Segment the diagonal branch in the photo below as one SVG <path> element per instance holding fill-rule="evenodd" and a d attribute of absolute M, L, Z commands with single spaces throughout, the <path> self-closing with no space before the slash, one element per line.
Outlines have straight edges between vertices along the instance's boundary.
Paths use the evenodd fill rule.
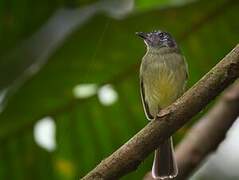
<path fill-rule="evenodd" d="M 239 76 L 239 43 L 232 51 L 197 83 L 180 98 L 174 103 L 167 108 L 163 110 L 163 116 L 157 118 L 146 125 L 143 129 L 111 155 L 103 161 L 83 178 L 84 180 L 111 179 L 116 179 L 136 169 L 141 162 L 167 138 L 170 136 L 181 127 L 190 120 L 190 118 L 199 112 L 213 99 Z"/>
<path fill-rule="evenodd" d="M 179 169 L 179 173 L 176 179 L 178 180 L 185 179 L 196 169 L 207 156 L 207 155 L 216 150 L 219 145 L 223 141 L 228 130 L 239 115 L 239 79 L 237 82 L 225 91 L 218 101 L 209 112 L 196 123 L 190 130 L 187 135 L 182 141 L 176 149 L 176 157 Z M 144 180 L 153 180 L 150 171 L 144 178 Z"/>

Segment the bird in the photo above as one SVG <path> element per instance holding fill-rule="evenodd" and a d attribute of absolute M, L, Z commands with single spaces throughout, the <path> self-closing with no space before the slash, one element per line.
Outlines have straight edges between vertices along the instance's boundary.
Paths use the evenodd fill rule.
<path fill-rule="evenodd" d="M 147 32 L 136 32 L 136 35 L 143 39 L 146 45 L 147 49 L 146 53 L 143 57 L 141 63 L 139 76 L 140 82 L 140 93 L 144 111 L 147 119 L 151 121 L 152 120 L 156 120 L 159 111 L 173 103 L 176 100 L 183 94 L 185 90 L 188 77 L 188 66 L 185 58 L 182 54 L 180 49 L 175 40 L 169 32 L 163 31 L 157 30 L 159 31 Z M 159 146 L 155 151 L 153 164 L 152 169 L 152 177 L 155 179 L 171 179 L 177 176 L 178 172 L 177 164 L 175 158 L 173 146 L 172 137 L 169 138 L 159 145 Z"/>

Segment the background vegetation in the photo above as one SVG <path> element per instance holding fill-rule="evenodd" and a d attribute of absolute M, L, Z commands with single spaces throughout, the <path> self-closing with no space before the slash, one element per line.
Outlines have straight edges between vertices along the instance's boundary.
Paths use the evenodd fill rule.
<path fill-rule="evenodd" d="M 1 0 L 0 5 L 0 98 L 1 105 L 0 124 L 0 179 L 76 179 L 84 175 L 105 157 L 110 154 L 139 130 L 147 123 L 140 100 L 139 89 L 138 70 L 141 59 L 145 52 L 144 43 L 135 36 L 135 31 L 150 31 L 159 29 L 169 31 L 177 40 L 189 64 L 189 88 L 238 43 L 239 25 L 238 21 L 239 3 L 235 0 L 200 1 L 180 0 L 151 0 L 147 1 L 139 0 L 123 0 L 119 1 L 101 0 L 73 0 L 69 1 L 59 0 L 50 1 L 46 0 L 37 1 L 25 0 Z M 56 145 L 49 149 L 45 149 L 37 144 L 35 133 L 36 123 L 46 117 L 51 117 L 55 126 Z M 149 157 L 139 168 L 136 172 L 130 174 L 122 179 L 140 179 L 151 167 L 152 157 Z M 174 137 L 177 144 L 191 125 L 180 130 Z M 197 116 L 192 122 L 196 122 Z"/>

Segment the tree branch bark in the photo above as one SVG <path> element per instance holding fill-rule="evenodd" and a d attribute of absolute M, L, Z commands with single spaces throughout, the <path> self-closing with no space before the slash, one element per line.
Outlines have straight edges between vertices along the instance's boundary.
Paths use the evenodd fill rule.
<path fill-rule="evenodd" d="M 97 180 L 116 179 L 136 169 L 140 163 L 166 139 L 170 136 L 187 122 L 196 114 L 199 112 L 213 99 L 239 76 L 239 43 L 234 49 L 198 82 L 174 103 L 162 111 L 157 119 L 150 122 L 145 127 L 126 143 L 98 165 L 82 179 L 85 180 Z"/>
<path fill-rule="evenodd" d="M 176 148 L 176 159 L 178 164 L 179 172 L 178 176 L 174 179 L 180 180 L 187 179 L 190 174 L 195 170 L 206 157 L 207 155 L 216 150 L 219 145 L 223 141 L 228 130 L 239 115 L 239 80 L 225 91 L 218 101 L 209 112 L 196 123 L 190 130 L 186 136 L 182 141 Z M 153 180 L 150 172 L 148 172 L 144 178 L 144 180 Z"/>

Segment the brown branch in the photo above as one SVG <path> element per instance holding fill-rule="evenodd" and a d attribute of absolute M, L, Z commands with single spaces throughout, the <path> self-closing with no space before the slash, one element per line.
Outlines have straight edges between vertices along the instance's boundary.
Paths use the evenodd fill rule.
<path fill-rule="evenodd" d="M 176 179 L 179 180 L 187 179 L 187 178 L 201 163 L 205 159 L 207 155 L 216 150 L 220 143 L 223 141 L 228 130 L 239 115 L 239 80 L 234 85 L 226 90 L 212 109 L 193 126 L 188 133 L 188 134 L 179 145 L 176 149 L 176 157 L 179 169 L 179 173 Z M 150 171 L 144 178 L 144 180 L 153 180 Z"/>
<path fill-rule="evenodd" d="M 159 117 L 155 120 L 147 124 L 143 129 L 111 155 L 103 161 L 83 178 L 84 180 L 111 179 L 116 179 L 136 169 L 141 162 L 167 138 L 170 136 L 187 122 L 196 114 L 199 112 L 213 99 L 239 76 L 239 43 L 231 52 L 208 73 L 195 85 L 185 93 L 185 94 L 169 107 L 163 110 L 163 116 Z"/>

